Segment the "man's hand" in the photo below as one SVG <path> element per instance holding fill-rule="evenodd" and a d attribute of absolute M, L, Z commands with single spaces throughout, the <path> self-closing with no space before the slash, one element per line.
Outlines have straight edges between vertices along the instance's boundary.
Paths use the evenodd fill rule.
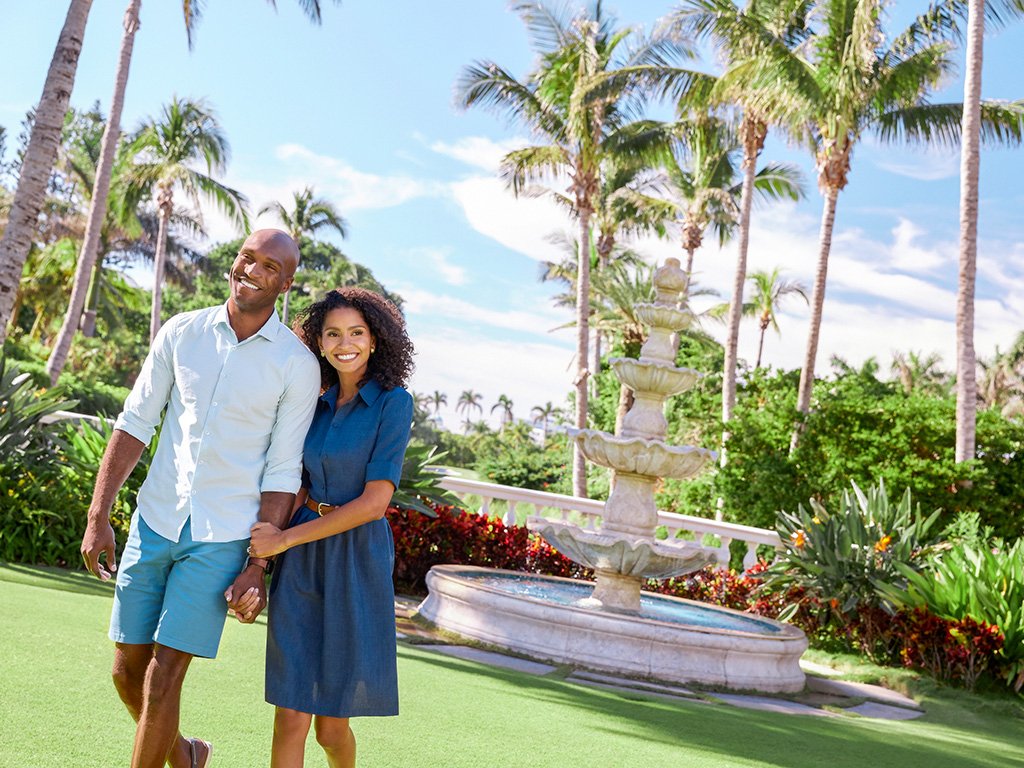
<path fill-rule="evenodd" d="M 267 603 L 265 577 L 264 570 L 256 565 L 247 565 L 224 594 L 229 608 L 233 612 L 240 623 L 253 623 Z"/>
<path fill-rule="evenodd" d="M 81 551 L 86 566 L 90 573 L 105 581 L 109 580 L 117 568 L 114 531 L 108 519 L 104 520 L 95 519 L 91 515 L 82 540 Z M 100 557 L 105 554 L 106 568 L 100 561 Z"/>

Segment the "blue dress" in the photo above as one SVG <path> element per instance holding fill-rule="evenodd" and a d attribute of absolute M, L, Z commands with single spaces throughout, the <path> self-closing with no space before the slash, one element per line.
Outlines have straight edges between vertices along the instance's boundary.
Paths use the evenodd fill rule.
<path fill-rule="evenodd" d="M 342 718 L 372 715 L 398 715 L 398 699 L 393 581 L 394 545 L 388 520 L 382 518 L 321 540 L 294 547 L 278 556 L 270 590 L 265 697 L 273 705 L 313 714 Z M 362 386 L 357 396 L 336 410 L 337 384 L 320 397 L 304 446 L 303 485 L 315 501 L 343 505 L 361 495 L 368 480 L 389 480 L 397 487 L 413 418 L 413 399 L 404 388 L 385 390 L 373 379 Z M 317 518 L 317 514 L 303 505 L 293 517 L 292 526 Z"/>

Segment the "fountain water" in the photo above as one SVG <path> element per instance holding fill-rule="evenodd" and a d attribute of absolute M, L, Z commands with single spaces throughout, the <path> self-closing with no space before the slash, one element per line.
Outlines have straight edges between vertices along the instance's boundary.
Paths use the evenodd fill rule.
<path fill-rule="evenodd" d="M 716 459 L 715 452 L 698 447 L 666 445 L 667 424 L 663 411 L 665 400 L 692 387 L 703 374 L 674 366 L 678 342 L 674 336 L 692 323 L 693 313 L 677 304 L 687 282 L 678 260 L 670 258 L 655 274 L 656 302 L 637 306 L 638 316 L 651 328 L 639 359 L 612 359 L 615 375 L 636 394 L 618 435 L 582 429 L 575 438 L 587 459 L 614 470 L 614 487 L 605 506 L 601 528 L 589 531 L 567 523 L 531 516 L 527 525 L 565 555 L 595 570 L 596 584 L 461 566 L 435 566 L 427 576 L 429 595 L 418 612 L 441 627 L 466 636 L 558 662 L 682 682 L 697 682 L 770 691 L 801 690 L 805 678 L 797 663 L 808 641 L 796 627 L 688 601 L 640 592 L 643 579 L 663 579 L 691 572 L 715 561 L 714 550 L 689 541 L 657 541 L 654 490 L 660 478 L 690 478 Z"/>

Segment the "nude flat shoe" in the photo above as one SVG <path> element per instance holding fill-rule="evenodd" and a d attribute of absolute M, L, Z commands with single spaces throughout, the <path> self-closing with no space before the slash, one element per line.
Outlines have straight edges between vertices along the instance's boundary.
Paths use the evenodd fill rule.
<path fill-rule="evenodd" d="M 190 747 L 191 768 L 207 768 L 211 764 L 213 749 L 213 744 L 197 738 L 188 739 Z M 197 745 L 202 745 L 206 747 L 206 755 L 203 761 L 199 762 L 197 751 Z"/>

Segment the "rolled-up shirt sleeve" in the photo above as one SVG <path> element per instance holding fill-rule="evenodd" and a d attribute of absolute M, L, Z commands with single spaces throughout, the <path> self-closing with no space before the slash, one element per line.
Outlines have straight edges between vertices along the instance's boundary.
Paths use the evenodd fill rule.
<path fill-rule="evenodd" d="M 261 492 L 276 492 L 295 493 L 300 489 L 303 445 L 316 406 L 320 385 L 320 369 L 315 357 L 311 354 L 298 361 L 280 401 L 266 456 L 265 470 L 260 485 Z"/>
<path fill-rule="evenodd" d="M 389 480 L 395 488 L 399 487 L 405 451 L 410 437 L 413 415 L 413 399 L 405 389 L 395 389 L 385 394 L 386 400 L 381 411 L 381 422 L 378 430 L 377 437 L 366 471 L 365 478 L 367 482 L 375 480 Z"/>
<path fill-rule="evenodd" d="M 160 328 L 147 356 L 137 379 L 113 427 L 125 432 L 147 445 L 152 439 L 161 420 L 164 409 L 168 402 L 174 382 L 174 335 L 178 326 L 172 320 Z"/>

